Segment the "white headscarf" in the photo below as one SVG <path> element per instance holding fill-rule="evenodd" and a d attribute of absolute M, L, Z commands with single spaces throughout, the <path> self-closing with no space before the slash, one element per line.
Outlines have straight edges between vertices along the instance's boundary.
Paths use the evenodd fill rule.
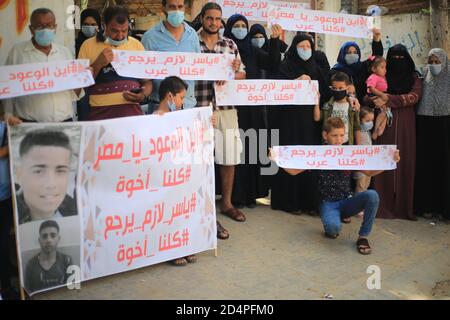
<path fill-rule="evenodd" d="M 450 116 L 450 82 L 449 61 L 447 53 L 443 49 L 435 48 L 430 51 L 428 57 L 435 56 L 439 59 L 442 64 L 442 69 L 441 73 L 435 76 L 430 72 L 429 68 L 425 71 L 424 78 L 423 96 L 418 108 L 417 114 L 423 116 Z"/>

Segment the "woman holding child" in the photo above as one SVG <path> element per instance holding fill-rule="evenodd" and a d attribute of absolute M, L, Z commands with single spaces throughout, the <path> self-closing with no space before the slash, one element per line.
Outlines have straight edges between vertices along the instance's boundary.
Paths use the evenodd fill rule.
<path fill-rule="evenodd" d="M 386 77 L 388 85 L 387 94 L 383 97 L 366 97 L 365 101 L 368 105 L 379 109 L 388 108 L 392 111 L 393 119 L 392 126 L 386 128 L 382 136 L 378 137 L 376 145 L 397 145 L 404 160 L 398 166 L 397 170 L 388 172 L 374 179 L 374 186 L 380 196 L 380 207 L 377 217 L 388 219 L 402 219 L 415 220 L 414 207 L 414 182 L 416 166 L 416 118 L 415 111 L 422 95 L 422 83 L 415 69 L 415 64 L 405 46 L 399 44 L 389 49 L 387 56 L 387 72 Z"/>

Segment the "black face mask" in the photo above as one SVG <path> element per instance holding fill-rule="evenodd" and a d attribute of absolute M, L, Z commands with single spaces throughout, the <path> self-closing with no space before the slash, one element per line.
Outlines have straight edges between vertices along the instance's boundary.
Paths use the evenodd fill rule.
<path fill-rule="evenodd" d="M 336 101 L 338 101 L 342 100 L 348 96 L 347 90 L 334 90 L 332 89 L 331 91 L 332 95 Z"/>

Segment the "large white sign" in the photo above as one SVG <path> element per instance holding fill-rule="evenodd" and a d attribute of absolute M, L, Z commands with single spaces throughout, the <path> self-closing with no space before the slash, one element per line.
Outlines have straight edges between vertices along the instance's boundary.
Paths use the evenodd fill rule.
<path fill-rule="evenodd" d="M 328 12 L 313 10 L 295 9 L 270 5 L 268 11 L 268 21 L 269 25 L 279 24 L 284 30 L 295 31 L 311 32 L 344 36 L 356 38 L 372 38 L 374 27 L 381 29 L 381 24 L 380 20 L 373 17 Z"/>
<path fill-rule="evenodd" d="M 68 60 L 66 61 L 60 61 L 4 66 L 0 66 L 0 99 L 4 99 L 28 95 L 48 93 L 80 88 L 87 87 L 94 84 L 94 80 L 91 72 L 89 69 L 89 60 Z"/>
<path fill-rule="evenodd" d="M 232 106 L 271 105 L 314 105 L 318 103 L 318 81 L 281 80 L 245 80 L 241 81 L 231 81 L 227 82 L 223 85 L 215 85 L 215 95 L 217 106 Z"/>
<path fill-rule="evenodd" d="M 211 120 L 212 108 L 196 108 L 191 110 L 174 112 L 161 116 L 144 116 L 85 123 L 61 124 L 26 124 L 10 128 L 13 182 L 18 188 L 15 194 L 22 285 L 29 294 L 64 286 L 71 281 L 83 281 L 147 266 L 217 248 L 215 205 L 213 141 Z M 53 268 L 46 271 L 39 267 L 56 257 Z M 71 273 L 80 270 L 78 279 Z"/>
<path fill-rule="evenodd" d="M 378 146 L 281 146 L 273 148 L 273 156 L 278 166 L 282 168 L 292 169 L 315 170 L 393 170 L 397 167 L 394 156 L 397 149 L 396 146 L 383 146 Z"/>
<path fill-rule="evenodd" d="M 141 79 L 163 79 L 169 76 L 177 76 L 185 80 L 229 80 L 234 79 L 234 73 L 232 69 L 232 63 L 235 58 L 232 54 L 212 54 L 194 53 L 172 52 L 138 51 L 126 51 L 114 50 L 115 57 L 112 65 L 118 74 L 125 77 L 129 77 Z"/>

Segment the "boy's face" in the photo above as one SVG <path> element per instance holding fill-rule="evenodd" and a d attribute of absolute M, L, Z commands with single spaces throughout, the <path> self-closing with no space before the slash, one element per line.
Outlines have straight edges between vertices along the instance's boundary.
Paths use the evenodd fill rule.
<path fill-rule="evenodd" d="M 56 227 L 49 227 L 42 229 L 39 235 L 39 242 L 41 249 L 44 253 L 49 254 L 55 251 L 56 251 L 58 244 L 60 240 L 60 236 L 58 231 Z"/>
<path fill-rule="evenodd" d="M 345 81 L 333 81 L 331 84 L 332 90 L 338 91 L 342 91 L 346 90 L 346 92 L 349 88 Z"/>
<path fill-rule="evenodd" d="M 341 128 L 337 129 L 333 129 L 328 133 L 325 131 L 323 131 L 323 137 L 324 141 L 326 141 L 328 145 L 343 145 L 345 136 L 345 128 Z"/>
<path fill-rule="evenodd" d="M 63 201 L 66 195 L 70 170 L 71 152 L 67 148 L 52 146 L 34 146 L 26 154 L 22 156 L 17 172 L 17 179 L 23 191 L 25 201 L 30 210 L 33 217 L 39 217 L 43 219 L 52 217 Z"/>

